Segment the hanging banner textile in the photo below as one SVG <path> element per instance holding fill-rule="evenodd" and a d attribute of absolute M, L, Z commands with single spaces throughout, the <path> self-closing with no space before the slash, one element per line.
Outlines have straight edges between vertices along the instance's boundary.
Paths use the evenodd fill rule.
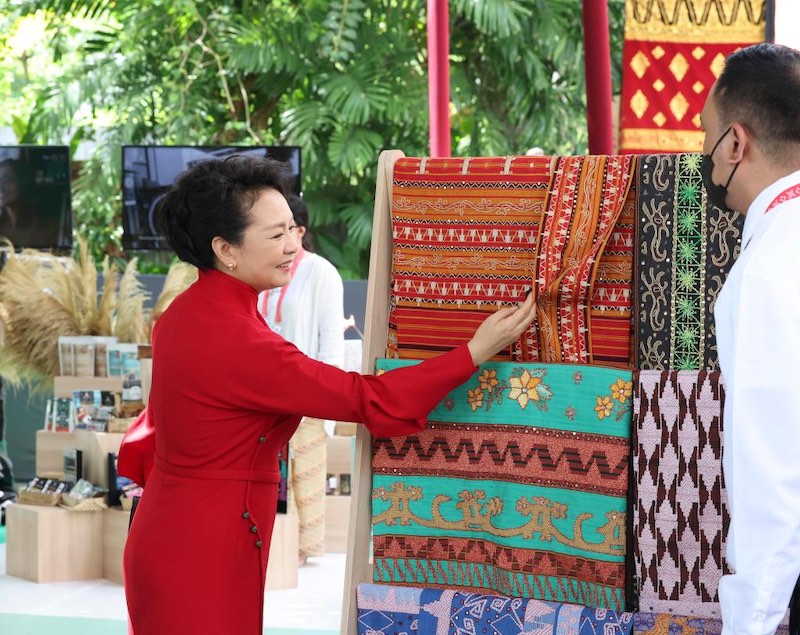
<path fill-rule="evenodd" d="M 619 153 L 693 152 L 702 150 L 703 134 L 700 123 L 700 114 L 712 85 L 723 69 L 725 58 L 737 49 L 766 40 L 766 0 L 626 0 Z"/>

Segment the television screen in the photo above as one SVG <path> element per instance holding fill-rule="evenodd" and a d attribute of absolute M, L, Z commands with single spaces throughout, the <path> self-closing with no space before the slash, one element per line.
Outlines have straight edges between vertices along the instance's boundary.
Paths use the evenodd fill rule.
<path fill-rule="evenodd" d="M 155 224 L 155 211 L 158 203 L 182 171 L 203 160 L 226 157 L 232 154 L 246 154 L 277 159 L 288 164 L 291 177 L 291 185 L 294 192 L 300 195 L 301 177 L 301 159 L 300 148 L 296 146 L 262 146 L 258 147 L 228 146 L 122 146 L 123 242 L 124 249 L 146 250 L 157 249 L 168 249 L 168 245 L 159 232 Z"/>
<path fill-rule="evenodd" d="M 72 243 L 72 228 L 69 148 L 65 146 L 0 146 L 0 235 L 12 242 L 15 248 L 70 248 Z"/>

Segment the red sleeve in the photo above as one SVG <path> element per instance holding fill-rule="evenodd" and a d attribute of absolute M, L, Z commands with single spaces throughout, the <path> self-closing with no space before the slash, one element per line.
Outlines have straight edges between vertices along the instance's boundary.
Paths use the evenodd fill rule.
<path fill-rule="evenodd" d="M 129 478 L 143 488 L 154 464 L 155 446 L 155 429 L 146 407 L 131 425 L 123 438 L 118 452 L 117 471 L 119 475 Z M 155 343 L 159 320 L 153 326 L 152 342 Z"/>
<path fill-rule="evenodd" d="M 124 436 L 119 450 L 117 468 L 118 474 L 131 479 L 140 486 L 144 486 L 153 466 L 155 447 L 155 430 L 149 418 L 146 408 L 133 423 Z"/>
<path fill-rule="evenodd" d="M 392 370 L 380 376 L 363 375 L 345 371 L 309 358 L 292 345 L 276 336 L 271 336 L 254 345 L 264 350 L 240 357 L 230 376 L 236 391 L 236 398 L 244 407 L 325 419 L 365 423 L 372 434 L 378 436 L 396 436 L 408 434 L 424 429 L 429 413 L 452 389 L 465 382 L 476 370 L 466 344 L 416 365 Z M 271 359 L 270 367 L 277 370 L 266 377 L 256 364 L 262 359 Z M 248 361 L 256 365 L 252 369 Z"/>

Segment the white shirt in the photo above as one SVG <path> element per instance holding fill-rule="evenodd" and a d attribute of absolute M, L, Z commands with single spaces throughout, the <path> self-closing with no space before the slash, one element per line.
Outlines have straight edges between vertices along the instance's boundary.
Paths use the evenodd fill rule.
<path fill-rule="evenodd" d="M 332 264 L 317 254 L 305 251 L 281 301 L 281 322 L 276 321 L 276 311 L 282 288 L 272 289 L 260 295 L 258 307 L 271 329 L 281 335 L 308 356 L 319 361 L 342 368 L 344 364 L 344 339 L 343 282 L 338 272 Z"/>
<path fill-rule="evenodd" d="M 727 545 L 727 560 L 735 574 L 722 577 L 719 591 L 723 621 L 723 635 L 772 635 L 783 617 L 800 572 L 800 197 L 783 203 L 765 213 L 772 201 L 790 186 L 800 183 L 800 170 L 770 185 L 756 198 L 746 214 L 741 255 L 734 264 L 718 298 L 714 309 L 720 365 L 725 381 L 723 468 L 731 516 Z"/>

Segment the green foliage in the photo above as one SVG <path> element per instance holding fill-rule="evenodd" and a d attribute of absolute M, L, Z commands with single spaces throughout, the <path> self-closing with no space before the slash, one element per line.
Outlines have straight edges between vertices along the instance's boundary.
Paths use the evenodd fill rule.
<path fill-rule="evenodd" d="M 20 142 L 90 144 L 95 148 L 74 183 L 75 230 L 90 239 L 95 258 L 125 256 L 120 251 L 119 148 L 122 143 L 194 144 L 298 144 L 303 150 L 303 186 L 319 251 L 334 262 L 345 277 L 366 277 L 377 158 L 382 149 L 399 148 L 410 156 L 428 154 L 427 87 L 425 2 L 421 0 L 86 0 L 6 0 L 12 7 L 0 17 L 0 88 L 6 96 L 0 124 L 12 127 Z M 585 102 L 581 15 L 578 0 L 454 0 L 450 1 L 452 149 L 456 155 L 497 155 L 521 153 L 538 145 L 548 153 L 578 153 L 586 151 Z M 610 0 L 615 87 L 619 85 L 624 0 Z M 141 260 L 150 269 L 168 265 L 161 257 Z"/>

